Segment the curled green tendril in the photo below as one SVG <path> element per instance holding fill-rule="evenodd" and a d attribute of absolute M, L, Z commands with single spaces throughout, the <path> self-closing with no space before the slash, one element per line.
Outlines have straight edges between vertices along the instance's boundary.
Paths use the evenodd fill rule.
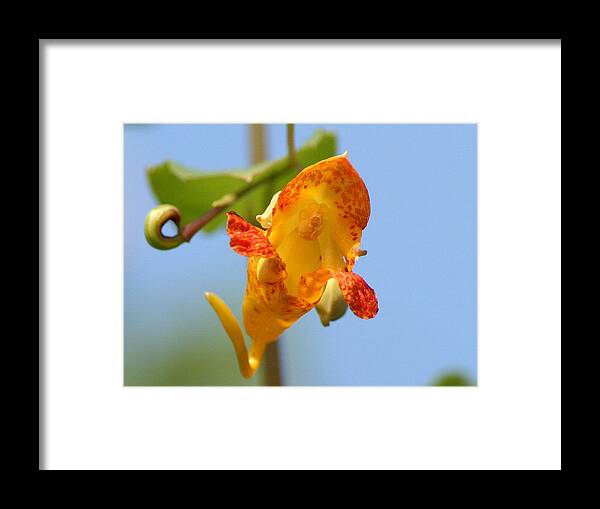
<path fill-rule="evenodd" d="M 157 249 L 164 250 L 172 249 L 177 247 L 185 241 L 180 232 L 180 224 L 181 216 L 179 210 L 175 206 L 168 204 L 161 204 L 150 211 L 147 215 L 145 220 L 144 229 L 145 236 L 149 244 Z M 177 235 L 171 237 L 163 235 L 162 229 L 168 221 L 173 221 L 177 226 L 178 231 Z"/>

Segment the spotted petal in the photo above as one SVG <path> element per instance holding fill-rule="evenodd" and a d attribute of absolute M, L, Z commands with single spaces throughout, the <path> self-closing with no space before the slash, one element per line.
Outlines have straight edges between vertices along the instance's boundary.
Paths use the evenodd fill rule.
<path fill-rule="evenodd" d="M 337 279 L 341 291 L 352 312 L 361 319 L 369 319 L 375 317 L 378 312 L 378 301 L 375 292 L 365 281 L 360 275 L 350 272 L 336 272 L 332 275 Z"/>
<path fill-rule="evenodd" d="M 283 188 L 273 209 L 272 222 L 268 235 L 271 242 L 287 266 L 289 276 L 287 284 L 289 290 L 294 296 L 299 294 L 300 275 L 316 271 L 320 266 L 336 270 L 352 269 L 354 262 L 354 254 L 359 247 L 363 229 L 366 227 L 370 213 L 370 204 L 368 192 L 364 183 L 345 155 L 327 159 L 306 168 Z"/>
<path fill-rule="evenodd" d="M 234 212 L 227 212 L 227 232 L 230 237 L 230 246 L 234 251 L 243 256 L 257 256 L 267 258 L 276 256 L 277 254 L 269 239 L 265 236 L 265 232 L 254 226 Z"/>

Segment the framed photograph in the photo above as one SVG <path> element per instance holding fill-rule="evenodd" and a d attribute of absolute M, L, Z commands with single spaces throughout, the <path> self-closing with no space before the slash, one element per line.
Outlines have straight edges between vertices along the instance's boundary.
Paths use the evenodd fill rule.
<path fill-rule="evenodd" d="M 40 422 L 40 469 L 316 470 L 321 469 L 561 469 L 561 40 L 501 41 L 171 41 L 40 41 L 43 238 Z"/>

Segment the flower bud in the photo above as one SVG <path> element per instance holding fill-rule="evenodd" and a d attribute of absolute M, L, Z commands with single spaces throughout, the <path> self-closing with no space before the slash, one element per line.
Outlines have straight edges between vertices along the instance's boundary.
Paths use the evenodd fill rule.
<path fill-rule="evenodd" d="M 330 278 L 327 282 L 321 298 L 316 306 L 317 311 L 321 320 L 323 326 L 329 326 L 329 323 L 342 317 L 345 313 L 348 307 L 339 287 L 337 280 L 334 278 Z"/>

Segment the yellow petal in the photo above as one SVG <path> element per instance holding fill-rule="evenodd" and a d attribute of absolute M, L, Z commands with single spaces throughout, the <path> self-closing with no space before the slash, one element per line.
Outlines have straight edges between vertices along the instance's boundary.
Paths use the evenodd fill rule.
<path fill-rule="evenodd" d="M 320 245 L 318 240 L 307 240 L 301 237 L 295 231 L 282 241 L 278 249 L 278 254 L 285 262 L 288 276 L 285 283 L 288 292 L 292 295 L 298 296 L 298 286 L 300 277 L 305 273 L 312 272 L 321 267 L 322 261 Z"/>
<path fill-rule="evenodd" d="M 268 233 L 269 240 L 286 265 L 289 274 L 288 287 L 290 293 L 297 294 L 297 275 L 316 270 L 315 259 L 319 258 L 319 266 L 339 270 L 347 268 L 348 256 L 352 256 L 354 248 L 360 244 L 362 230 L 366 227 L 370 213 L 370 204 L 368 192 L 364 183 L 345 155 L 324 160 L 303 170 L 283 188 L 272 212 L 271 228 Z M 318 242 L 319 256 L 315 256 L 315 246 L 300 242 L 301 240 Z"/>
<path fill-rule="evenodd" d="M 248 265 L 247 285 L 243 305 L 243 318 L 246 331 L 255 341 L 266 343 L 274 341 L 288 328 L 303 315 L 311 309 L 312 305 L 289 294 L 283 280 L 272 283 L 261 283 L 258 278 L 257 270 L 260 257 L 249 257 Z"/>

